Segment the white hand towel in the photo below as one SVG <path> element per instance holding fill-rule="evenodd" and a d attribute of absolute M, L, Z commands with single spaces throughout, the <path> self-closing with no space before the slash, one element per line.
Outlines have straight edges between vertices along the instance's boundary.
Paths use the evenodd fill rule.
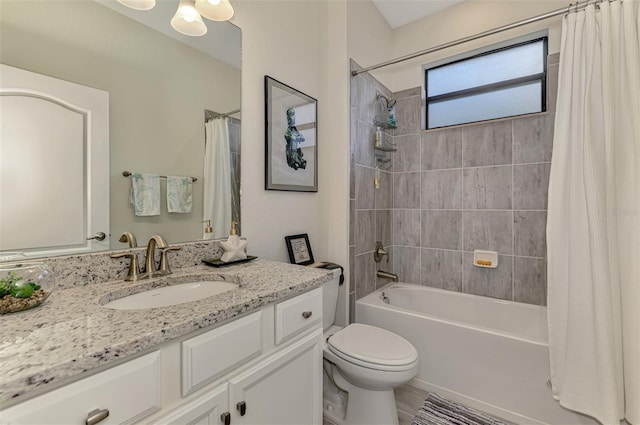
<path fill-rule="evenodd" d="M 133 173 L 131 176 L 131 202 L 134 208 L 134 212 L 136 216 L 151 216 L 160 215 L 160 176 L 155 174 Z"/>
<path fill-rule="evenodd" d="M 167 209 L 169 213 L 190 213 L 192 209 L 192 184 L 193 182 L 191 177 L 173 176 L 167 176 Z"/>

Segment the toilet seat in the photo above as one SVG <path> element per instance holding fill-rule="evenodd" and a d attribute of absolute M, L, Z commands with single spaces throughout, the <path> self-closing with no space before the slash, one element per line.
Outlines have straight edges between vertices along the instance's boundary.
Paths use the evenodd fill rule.
<path fill-rule="evenodd" d="M 327 342 L 329 350 L 338 356 L 351 363 L 372 369 L 388 371 L 403 371 L 414 367 L 418 360 L 418 355 L 417 351 L 410 342 L 396 334 L 381 328 L 363 324 L 354 323 L 332 335 Z"/>

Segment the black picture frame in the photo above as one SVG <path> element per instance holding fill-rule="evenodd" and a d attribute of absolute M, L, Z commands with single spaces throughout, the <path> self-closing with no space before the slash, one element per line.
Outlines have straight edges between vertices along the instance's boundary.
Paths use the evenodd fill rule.
<path fill-rule="evenodd" d="M 308 234 L 299 234 L 284 237 L 286 243 L 290 261 L 292 264 L 303 265 L 314 264 L 314 259 L 309 241 Z"/>
<path fill-rule="evenodd" d="M 318 192 L 317 100 L 265 74 L 264 80 L 265 88 L 265 190 L 312 192 Z"/>

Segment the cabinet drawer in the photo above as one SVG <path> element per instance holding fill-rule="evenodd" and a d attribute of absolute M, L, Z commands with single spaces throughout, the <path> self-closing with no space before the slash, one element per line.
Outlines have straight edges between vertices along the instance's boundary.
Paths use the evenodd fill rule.
<path fill-rule="evenodd" d="M 299 332 L 322 321 L 322 287 L 316 289 L 276 305 L 275 332 L 275 343 L 279 344 Z"/>
<path fill-rule="evenodd" d="M 7 409 L 0 414 L 2 424 L 48 424 L 83 425 L 87 419 L 90 411 L 108 409 L 110 415 L 100 422 L 100 425 L 119 424 L 131 424 L 136 422 L 161 408 L 161 388 L 160 377 L 161 359 L 160 352 L 155 352 L 68 385 Z"/>
<path fill-rule="evenodd" d="M 182 344 L 182 395 L 185 396 L 248 360 L 261 354 L 262 350 L 262 312 L 257 312 L 185 341 Z"/>

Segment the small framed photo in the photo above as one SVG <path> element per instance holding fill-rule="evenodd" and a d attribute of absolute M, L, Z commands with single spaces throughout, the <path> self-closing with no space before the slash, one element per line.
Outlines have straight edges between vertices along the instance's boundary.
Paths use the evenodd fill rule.
<path fill-rule="evenodd" d="M 317 113 L 317 100 L 285 84 L 265 75 L 265 189 L 270 190 L 309 192 L 318 192 Z"/>
<path fill-rule="evenodd" d="M 314 259 L 308 237 L 308 234 L 300 234 L 298 235 L 286 236 L 285 239 L 289 255 L 290 261 L 292 264 L 305 265 L 314 264 Z"/>

